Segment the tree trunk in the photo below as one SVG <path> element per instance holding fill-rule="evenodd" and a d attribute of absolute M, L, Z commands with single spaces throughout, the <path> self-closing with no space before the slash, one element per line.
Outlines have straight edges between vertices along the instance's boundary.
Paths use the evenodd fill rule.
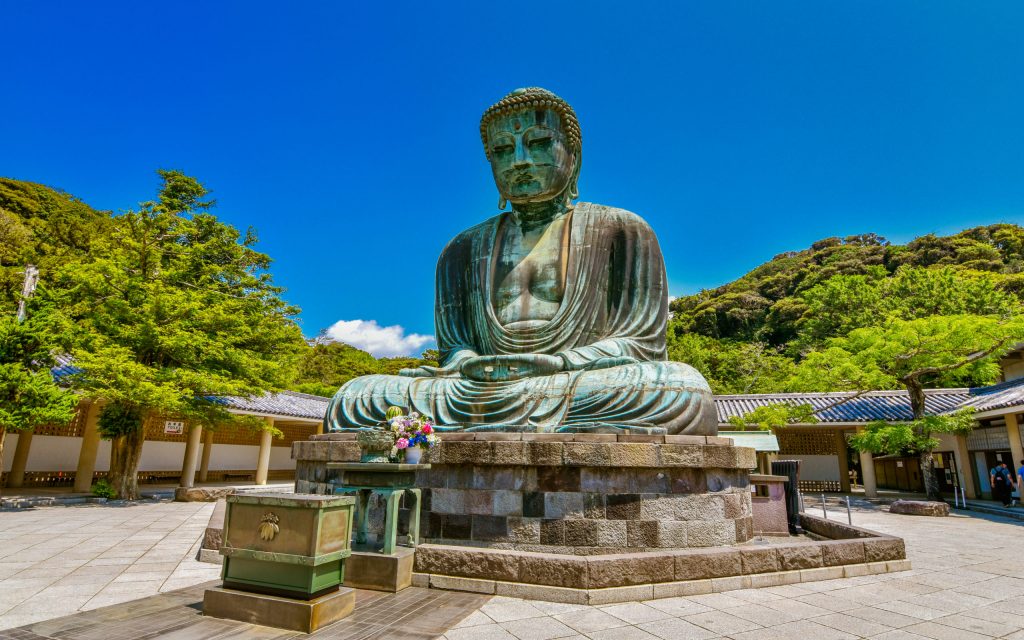
<path fill-rule="evenodd" d="M 935 472 L 935 462 L 931 450 L 920 452 L 920 465 L 927 498 L 929 501 L 935 501 L 944 502 L 940 489 L 939 479 Z"/>
<path fill-rule="evenodd" d="M 944 502 L 940 489 L 939 479 L 935 471 L 935 464 L 932 449 L 919 451 L 920 467 L 927 500 Z M 910 377 L 902 379 L 909 393 L 913 420 L 919 423 L 925 416 L 925 394 L 923 386 L 917 377 Z M 917 431 L 916 435 L 923 439 L 931 438 L 930 432 L 923 431 L 918 427 L 914 427 Z"/>
<path fill-rule="evenodd" d="M 139 500 L 139 493 L 137 477 L 138 468 L 145 436 L 145 429 L 144 424 L 125 435 L 112 440 L 110 467 L 108 475 L 108 481 L 116 493 L 116 498 L 130 500 Z"/>

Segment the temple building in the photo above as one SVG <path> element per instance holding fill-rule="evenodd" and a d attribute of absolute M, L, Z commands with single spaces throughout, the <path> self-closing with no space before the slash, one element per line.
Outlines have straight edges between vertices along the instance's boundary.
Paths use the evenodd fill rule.
<path fill-rule="evenodd" d="M 910 420 L 912 415 L 907 391 L 875 391 L 860 395 L 852 393 L 797 393 L 726 395 L 715 396 L 720 429 L 723 433 L 736 428 L 728 421 L 731 416 L 741 417 L 760 406 L 783 403 L 813 406 L 818 423 L 794 424 L 775 431 L 778 453 L 768 452 L 770 457 L 801 460 L 801 489 L 805 492 L 846 492 L 863 489 L 867 496 L 874 496 L 879 488 L 910 492 L 924 492 L 924 486 L 917 457 L 879 456 L 858 452 L 849 447 L 847 438 L 870 422 L 877 420 Z M 1024 415 L 1024 345 L 1020 345 L 1000 361 L 1002 382 L 986 387 L 934 389 L 926 390 L 926 412 L 933 415 L 949 413 L 967 407 L 975 408 L 976 426 L 969 436 L 936 434 L 941 444 L 934 451 L 942 491 L 951 496 L 955 488 L 962 488 L 967 498 L 990 498 L 989 471 L 998 462 L 1006 462 L 1011 469 L 1016 469 L 1024 458 L 1024 447 L 1020 425 Z M 755 435 L 748 432 L 734 435 L 738 441 Z"/>
<path fill-rule="evenodd" d="M 230 413 L 260 417 L 281 436 L 274 437 L 272 431 L 235 426 L 205 430 L 172 417 L 148 421 L 139 468 L 139 482 L 147 484 L 175 483 L 184 486 L 207 482 L 223 482 L 265 484 L 269 481 L 293 479 L 295 464 L 290 455 L 292 442 L 320 432 L 328 399 L 301 393 L 284 391 L 255 398 L 226 397 L 222 399 Z M 93 482 L 106 475 L 110 458 L 110 441 L 101 439 L 96 429 L 99 407 L 94 403 L 82 401 L 75 418 L 69 425 L 43 425 L 29 432 L 8 434 L 4 447 L 1 485 L 9 490 L 24 487 L 68 487 L 77 492 L 88 492 Z"/>

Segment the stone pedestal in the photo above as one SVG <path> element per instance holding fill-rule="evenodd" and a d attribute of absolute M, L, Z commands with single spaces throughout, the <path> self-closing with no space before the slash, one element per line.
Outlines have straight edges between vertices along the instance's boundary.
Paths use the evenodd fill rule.
<path fill-rule="evenodd" d="M 204 615 L 264 626 L 310 633 L 348 616 L 353 610 L 355 603 L 354 589 L 343 588 L 311 600 L 302 600 L 221 588 L 213 588 L 205 590 L 203 606 Z"/>
<path fill-rule="evenodd" d="M 404 547 L 398 547 L 393 554 L 384 554 L 371 550 L 354 549 L 347 562 L 347 569 L 344 584 L 347 587 L 380 591 L 397 592 L 411 586 L 415 555 L 415 549 Z"/>
<path fill-rule="evenodd" d="M 753 536 L 749 473 L 756 465 L 754 449 L 733 446 L 731 439 L 716 437 L 589 434 L 458 433 L 441 435 L 442 443 L 429 452 L 430 469 L 417 473 L 416 484 L 423 489 L 422 532 L 425 542 L 581 554 L 652 549 L 721 546 L 745 542 Z M 358 461 L 360 452 L 354 434 L 327 434 L 293 444 L 297 492 L 331 493 L 340 481 L 339 473 L 328 468 L 328 462 Z"/>

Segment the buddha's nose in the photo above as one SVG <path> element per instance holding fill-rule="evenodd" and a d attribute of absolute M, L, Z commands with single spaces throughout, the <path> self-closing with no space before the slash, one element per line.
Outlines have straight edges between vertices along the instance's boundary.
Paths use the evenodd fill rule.
<path fill-rule="evenodd" d="M 521 141 L 517 141 L 515 148 L 515 155 L 513 161 L 513 168 L 524 168 L 530 166 L 532 163 L 527 153 L 525 145 Z"/>

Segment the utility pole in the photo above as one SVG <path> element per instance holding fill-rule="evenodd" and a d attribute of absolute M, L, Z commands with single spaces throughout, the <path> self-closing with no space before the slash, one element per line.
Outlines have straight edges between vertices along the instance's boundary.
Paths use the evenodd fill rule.
<path fill-rule="evenodd" d="M 26 265 L 24 277 L 23 290 L 18 305 L 17 319 L 19 323 L 24 321 L 27 313 L 26 304 L 27 301 L 35 291 L 39 277 L 39 273 L 38 268 L 34 265 Z"/>

